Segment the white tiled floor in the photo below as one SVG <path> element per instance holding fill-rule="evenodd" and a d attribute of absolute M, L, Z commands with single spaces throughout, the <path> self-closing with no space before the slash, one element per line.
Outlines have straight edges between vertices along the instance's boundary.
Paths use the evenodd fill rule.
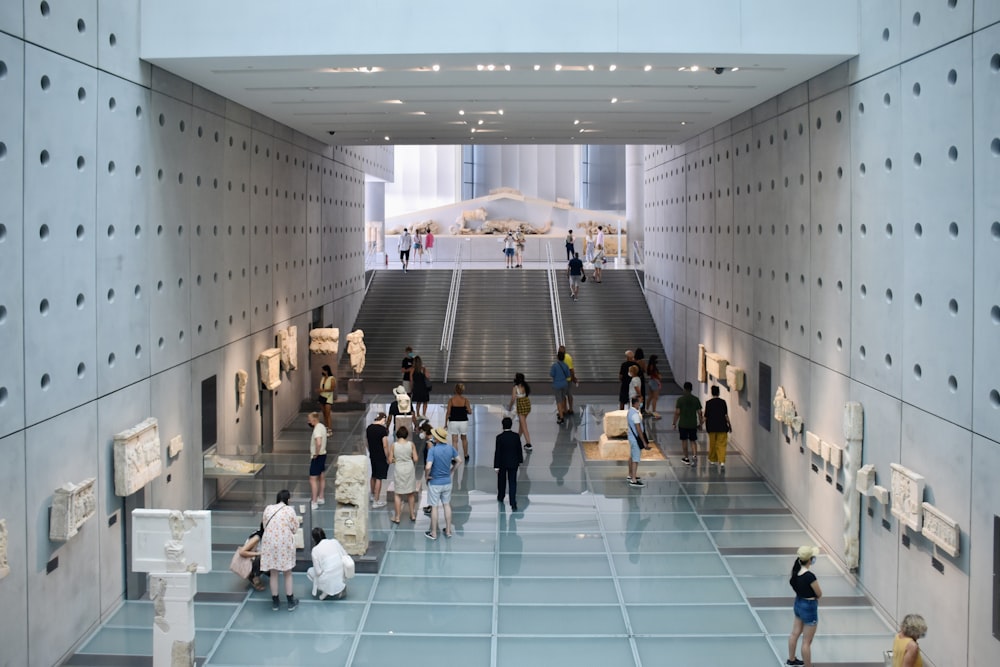
<path fill-rule="evenodd" d="M 577 402 L 584 410 L 560 428 L 554 422 L 554 407 L 539 399 L 529 420 L 535 446 L 520 473 L 518 513 L 496 502 L 492 455 L 501 397 L 471 397 L 475 406 L 470 439 L 471 462 L 457 473 L 454 500 L 456 536 L 452 539 L 425 540 L 427 517 L 393 526 L 385 509 L 372 511 L 372 539 L 386 542 L 386 555 L 377 574 L 360 574 L 351 581 L 347 600 L 321 602 L 310 597 L 306 576 L 295 574 L 296 594 L 303 602 L 294 613 L 271 611 L 268 593 L 245 592 L 244 584 L 226 570 L 232 543 L 241 542 L 258 520 L 256 512 L 214 512 L 215 572 L 199 577 L 199 590 L 236 594 L 231 602 L 196 602 L 197 654 L 212 666 L 301 665 L 437 665 L 454 661 L 469 666 L 608 665 L 783 665 L 792 615 L 787 576 L 797 545 L 813 542 L 798 521 L 734 451 L 724 473 L 702 463 L 696 469 L 683 466 L 675 454 L 676 436 L 658 422 L 650 423 L 667 445 L 668 461 L 640 464 L 647 488 L 627 487 L 624 462 L 584 461 L 579 435 L 599 432 L 598 419 L 611 405 Z M 877 665 L 894 632 L 830 560 L 821 556 L 816 572 L 832 604 L 821 604 L 821 620 L 813 651 L 817 664 Z M 129 664 L 149 664 L 152 610 L 149 601 L 134 601 L 112 616 L 72 660 L 72 664 L 101 664 L 104 655 L 135 656 Z M 263 481 L 253 490 L 262 502 L 283 486 L 305 489 L 304 458 L 293 453 L 274 455 L 275 469 L 289 469 L 290 478 Z M 338 428 L 335 443 L 355 443 L 368 417 L 359 413 Z M 293 426 L 279 441 L 290 451 L 307 440 Z M 325 508 L 315 515 L 318 523 L 331 531 L 333 511 Z M 441 406 L 432 406 L 431 421 L 441 423 Z M 778 513 L 746 513 L 761 508 Z"/>

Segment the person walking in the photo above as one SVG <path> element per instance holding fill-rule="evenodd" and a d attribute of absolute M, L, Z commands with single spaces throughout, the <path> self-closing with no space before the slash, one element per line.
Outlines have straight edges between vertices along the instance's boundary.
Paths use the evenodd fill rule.
<path fill-rule="evenodd" d="M 648 378 L 647 385 L 646 410 L 652 415 L 654 420 L 661 420 L 661 415 L 656 411 L 658 400 L 662 386 L 662 377 L 658 367 L 658 355 L 652 354 L 649 359 L 647 365 L 647 374 Z"/>
<path fill-rule="evenodd" d="M 568 264 L 567 271 L 571 296 L 574 301 L 578 300 L 579 288 L 584 276 L 583 267 L 583 263 L 580 259 L 578 253 L 574 253 Z"/>
<path fill-rule="evenodd" d="M 431 229 L 429 227 L 425 239 L 425 245 L 428 263 L 433 263 L 433 251 L 435 238 Z"/>
<path fill-rule="evenodd" d="M 557 349 L 557 354 L 561 352 L 564 355 L 563 360 L 570 372 L 569 382 L 567 386 L 567 397 L 566 414 L 573 414 L 573 388 L 579 386 L 579 382 L 574 369 L 573 359 L 566 349 L 564 345 L 560 345 Z"/>
<path fill-rule="evenodd" d="M 307 577 L 312 583 L 312 595 L 322 601 L 328 597 L 335 599 L 343 599 L 346 595 L 346 579 L 350 577 L 345 571 L 345 559 L 350 558 L 339 541 L 334 538 L 327 538 L 324 530 L 320 527 L 314 527 L 311 532 L 313 547 L 311 551 L 312 566 L 307 569 Z"/>
<path fill-rule="evenodd" d="M 427 419 L 427 410 L 432 386 L 429 380 L 429 371 L 423 364 L 421 357 L 418 355 L 414 357 L 414 362 L 412 376 L 412 399 L 414 411 L 417 419 Z"/>
<path fill-rule="evenodd" d="M 523 268 L 523 258 L 525 247 L 525 236 L 522 230 L 518 229 L 514 234 L 516 255 L 516 268 Z"/>
<path fill-rule="evenodd" d="M 415 228 L 414 244 L 413 249 L 414 249 L 418 263 L 422 263 L 423 257 L 423 246 L 424 240 L 423 233 L 420 228 Z"/>
<path fill-rule="evenodd" d="M 565 239 L 565 246 L 567 258 L 567 262 L 573 258 L 575 251 L 575 246 L 573 234 L 572 230 L 569 230 L 567 235 Z"/>
<path fill-rule="evenodd" d="M 585 237 L 585 249 L 584 258 L 585 262 L 592 262 L 593 260 L 595 244 L 594 243 L 594 236 L 592 228 L 588 228 Z"/>
<path fill-rule="evenodd" d="M 415 464 L 419 461 L 416 447 L 409 437 L 409 430 L 401 426 L 395 433 L 396 439 L 389 451 L 388 462 L 394 465 L 394 506 L 395 514 L 391 521 L 396 524 L 400 524 L 403 498 L 407 499 L 411 521 L 415 521 L 416 489 Z"/>
<path fill-rule="evenodd" d="M 505 416 L 502 420 L 502 432 L 496 436 L 494 459 L 494 469 L 497 474 L 497 482 L 498 486 L 497 497 L 498 502 L 503 503 L 506 494 L 509 499 L 510 506 L 512 511 L 517 511 L 517 500 L 516 496 L 518 467 L 524 460 L 520 445 L 520 437 L 512 431 L 512 419 Z"/>
<path fill-rule="evenodd" d="M 701 400 L 692 394 L 693 385 L 689 382 L 684 382 L 684 394 L 676 399 L 675 410 L 672 426 L 678 428 L 683 452 L 682 462 L 687 465 L 697 465 L 697 445 L 698 429 L 704 422 Z M 691 444 L 691 454 L 689 459 L 688 446 L 689 440 Z"/>
<path fill-rule="evenodd" d="M 300 525 L 294 509 L 289 506 L 290 493 L 286 488 L 277 493 L 275 504 L 269 505 L 264 509 L 262 521 L 264 528 L 260 546 L 261 570 L 269 572 L 270 588 L 272 599 L 272 611 L 280 610 L 280 600 L 278 592 L 278 574 L 283 573 L 288 611 L 294 611 L 298 602 L 294 599 L 292 571 L 296 561 L 295 536 Z"/>
<path fill-rule="evenodd" d="M 378 412 L 372 424 L 366 428 L 366 439 L 371 467 L 370 492 L 370 498 L 373 508 L 380 508 L 386 506 L 386 501 L 381 500 L 382 482 L 388 477 L 388 467 L 389 463 L 387 459 L 388 441 L 387 417 L 385 413 Z"/>
<path fill-rule="evenodd" d="M 715 384 L 711 389 L 712 398 L 707 401 L 704 408 L 705 424 L 705 429 L 708 435 L 709 451 L 708 455 L 709 465 L 718 464 L 721 470 L 725 469 L 728 435 L 731 429 L 726 400 L 720 398 L 720 388 Z"/>
<path fill-rule="evenodd" d="M 459 460 L 457 450 L 446 442 L 448 435 L 444 429 L 436 428 L 431 432 L 435 443 L 428 452 L 428 458 L 425 468 L 428 481 L 427 487 L 429 504 L 432 508 L 430 529 L 424 533 L 427 538 L 433 540 L 437 539 L 439 523 L 439 515 L 443 515 L 443 531 L 446 538 L 452 538 L 452 509 L 450 504 L 452 488 L 452 473 Z"/>
<path fill-rule="evenodd" d="M 917 614 L 907 614 L 903 619 L 898 633 L 894 637 L 892 653 L 892 667 L 924 667 L 918 641 L 926 635 L 928 626 L 924 618 Z"/>
<path fill-rule="evenodd" d="M 641 414 L 642 396 L 635 395 L 631 398 L 630 407 L 626 415 L 628 441 L 630 446 L 630 457 L 628 465 L 628 472 L 627 481 L 630 486 L 644 488 L 645 484 L 638 475 L 638 464 L 641 458 L 641 450 L 648 447 Z"/>
<path fill-rule="evenodd" d="M 404 357 L 401 363 L 402 384 L 405 389 L 406 393 L 412 395 L 412 373 L 414 362 L 414 353 L 412 347 L 407 346 L 404 353 Z"/>
<path fill-rule="evenodd" d="M 798 549 L 796 559 L 792 567 L 789 583 L 796 594 L 793 610 L 794 616 L 793 627 L 788 640 L 788 659 L 785 665 L 812 667 L 811 645 L 818 626 L 818 601 L 822 596 L 822 591 L 815 575 L 810 569 L 815 563 L 819 548 L 814 546 L 803 546 Z M 800 635 L 802 639 L 802 661 L 796 657 L 796 649 Z"/>
<path fill-rule="evenodd" d="M 629 368 L 637 365 L 634 359 L 634 354 L 632 350 L 625 350 L 625 361 L 621 364 L 619 374 L 620 387 L 619 388 L 619 410 L 625 410 L 630 403 L 630 390 L 631 376 L 629 372 Z"/>
<path fill-rule="evenodd" d="M 524 449 L 530 452 L 532 448 L 530 435 L 527 424 L 527 416 L 531 413 L 530 386 L 527 382 L 523 373 L 516 373 L 514 378 L 511 396 L 511 400 L 508 406 L 508 412 L 516 408 L 516 412 L 519 422 L 519 435 L 525 440 Z"/>
<path fill-rule="evenodd" d="M 515 268 L 515 264 L 516 242 L 512 232 L 508 231 L 504 240 L 503 252 L 505 257 L 506 264 L 506 268 Z"/>
<path fill-rule="evenodd" d="M 411 248 L 413 241 L 408 229 L 404 228 L 403 233 L 400 237 L 398 244 L 398 249 L 402 266 L 405 274 L 407 271 Z"/>
<path fill-rule="evenodd" d="M 471 403 L 464 395 L 465 387 L 464 383 L 456 383 L 454 393 L 447 403 L 445 413 L 446 418 L 445 427 L 451 436 L 453 447 L 457 448 L 460 438 L 465 462 L 469 462 L 468 441 L 469 417 L 471 413 Z"/>
<path fill-rule="evenodd" d="M 320 421 L 320 415 L 316 412 L 310 412 L 306 420 L 312 429 L 310 440 L 310 465 L 309 478 L 311 493 L 311 509 L 315 511 L 325 502 L 324 496 L 325 490 L 325 476 L 327 447 L 327 429 Z"/>
<path fill-rule="evenodd" d="M 593 260 L 593 281 L 597 283 L 602 283 L 602 272 L 605 259 L 605 256 L 602 244 L 597 244 L 595 254 Z"/>
<path fill-rule="evenodd" d="M 319 401 L 322 407 L 323 417 L 323 421 L 326 428 L 328 436 L 332 436 L 332 423 L 331 406 L 335 399 L 336 385 L 336 379 L 333 375 L 332 368 L 328 365 L 324 365 L 321 370 L 321 375 L 320 384 L 318 389 Z"/>
<path fill-rule="evenodd" d="M 557 424 L 563 424 L 565 419 L 567 393 L 567 389 L 571 375 L 569 370 L 564 361 L 564 353 L 558 352 L 555 361 L 550 368 L 550 376 L 552 379 L 552 388 L 556 400 L 557 414 Z"/>

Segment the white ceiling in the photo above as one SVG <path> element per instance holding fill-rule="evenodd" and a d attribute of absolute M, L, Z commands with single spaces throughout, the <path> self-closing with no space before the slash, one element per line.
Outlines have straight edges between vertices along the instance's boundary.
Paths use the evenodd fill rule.
<path fill-rule="evenodd" d="M 482 55 L 453 54 L 308 56 L 194 57 L 150 59 L 156 65 L 326 143 L 343 145 L 504 143 L 517 144 L 678 144 L 842 62 L 843 55 L 711 55 L 572 53 Z"/>

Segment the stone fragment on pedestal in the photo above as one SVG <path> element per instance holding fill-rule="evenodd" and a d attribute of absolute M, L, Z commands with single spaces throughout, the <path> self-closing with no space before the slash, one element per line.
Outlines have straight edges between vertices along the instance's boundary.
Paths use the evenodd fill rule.
<path fill-rule="evenodd" d="M 611 438 L 606 434 L 602 434 L 598 441 L 598 449 L 599 455 L 602 460 L 615 460 L 628 459 L 630 456 L 630 446 L 627 439 L 615 438 Z"/>
<path fill-rule="evenodd" d="M 335 513 L 334 524 L 334 536 L 342 545 L 347 553 L 353 556 L 359 556 L 366 553 L 369 546 L 368 526 L 369 522 L 369 514 L 367 500 L 364 506 L 357 506 L 338 503 Z"/>
<path fill-rule="evenodd" d="M 604 414 L 603 423 L 604 434 L 610 438 L 617 438 L 626 437 L 627 433 L 627 410 L 613 410 L 608 411 Z"/>
<path fill-rule="evenodd" d="M 338 503 L 360 506 L 367 506 L 369 491 L 367 464 L 367 456 L 361 455 L 340 455 L 337 460 L 337 469 L 335 482 L 336 494 L 336 499 Z"/>

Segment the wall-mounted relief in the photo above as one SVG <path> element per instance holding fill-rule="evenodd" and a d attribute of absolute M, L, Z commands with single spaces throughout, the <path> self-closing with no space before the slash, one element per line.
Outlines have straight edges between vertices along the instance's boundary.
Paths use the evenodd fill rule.
<path fill-rule="evenodd" d="M 822 459 L 825 463 L 829 462 L 831 458 L 831 447 L 830 443 L 824 440 L 820 440 L 820 455 Z"/>
<path fill-rule="evenodd" d="M 697 370 L 698 382 L 703 383 L 707 382 L 706 351 L 706 347 L 702 344 L 698 344 L 698 365 Z"/>
<path fill-rule="evenodd" d="M 960 531 L 958 523 L 927 502 L 922 502 L 923 522 L 922 533 L 932 542 L 952 557 L 958 556 L 960 548 Z"/>
<path fill-rule="evenodd" d="M 875 466 L 872 464 L 867 464 L 858 469 L 856 479 L 856 490 L 861 494 L 865 496 L 872 496 L 872 488 L 875 484 L 876 476 Z"/>
<path fill-rule="evenodd" d="M 787 398 L 783 387 L 779 386 L 776 392 L 773 402 L 775 420 L 784 425 L 789 427 L 794 433 L 801 433 L 803 429 L 803 422 L 797 411 L 794 402 Z"/>
<path fill-rule="evenodd" d="M 297 367 L 297 326 L 289 326 L 288 328 L 278 331 L 278 344 L 280 351 L 280 358 L 281 366 L 285 371 L 295 370 Z"/>
<path fill-rule="evenodd" d="M 51 541 L 63 542 L 67 541 L 76 535 L 79 529 L 96 511 L 95 484 L 95 478 L 89 478 L 77 484 L 69 483 L 65 484 L 54 491 L 53 500 L 50 517 L 50 530 L 49 537 Z"/>
<path fill-rule="evenodd" d="M 0 580 L 6 577 L 10 571 L 7 556 L 8 532 L 7 533 L 6 519 L 0 519 Z"/>
<path fill-rule="evenodd" d="M 829 463 L 836 469 L 840 469 L 843 465 L 844 449 L 839 445 L 835 443 L 827 443 L 823 442 L 829 446 Z"/>
<path fill-rule="evenodd" d="M 898 518 L 900 522 L 917 532 L 921 531 L 922 526 L 923 506 L 922 508 L 925 478 L 903 466 L 895 463 L 890 463 L 891 473 L 891 494 L 892 498 L 891 511 L 892 515 Z"/>
<path fill-rule="evenodd" d="M 316 355 L 339 355 L 339 341 L 340 335 L 339 328 L 315 328 L 310 331 L 310 346 L 309 344 L 310 353 Z"/>
<path fill-rule="evenodd" d="M 726 371 L 730 361 L 716 353 L 706 352 L 705 357 L 706 372 L 709 377 L 713 377 L 719 380 L 726 379 Z"/>
<path fill-rule="evenodd" d="M 888 505 L 890 497 L 888 488 L 878 485 L 873 485 L 871 488 L 871 496 L 879 503 L 883 505 Z"/>
<path fill-rule="evenodd" d="M 806 431 L 806 446 L 808 450 L 817 455 L 820 456 L 822 452 L 822 442 L 818 435 L 809 431 Z"/>
<path fill-rule="evenodd" d="M 162 468 L 160 441 L 158 435 L 158 423 L 156 418 L 148 418 L 139 424 L 114 436 L 115 495 L 124 497 L 136 492 L 161 474 Z"/>
<path fill-rule="evenodd" d="M 354 372 L 355 377 L 359 377 L 364 368 L 366 359 L 366 347 L 364 341 L 364 330 L 358 329 L 347 335 L 348 345 L 348 352 L 350 356 L 351 365 Z"/>
<path fill-rule="evenodd" d="M 731 391 L 739 392 L 744 389 L 745 381 L 745 373 L 743 369 L 735 366 L 730 365 L 725 368 L 725 376 L 726 382 Z"/>
<path fill-rule="evenodd" d="M 248 381 L 248 374 L 246 370 L 239 369 L 236 373 L 235 380 L 237 403 L 236 408 L 238 412 L 241 409 L 245 402 L 246 398 L 246 389 Z"/>
<path fill-rule="evenodd" d="M 168 442 L 167 452 L 169 458 L 176 458 L 184 448 L 184 443 L 181 435 L 177 435 Z"/>
<path fill-rule="evenodd" d="M 858 402 L 849 402 L 845 404 L 843 420 L 843 426 L 844 438 L 847 440 L 863 440 L 863 434 L 864 415 L 862 404 Z"/>
<path fill-rule="evenodd" d="M 280 357 L 281 353 L 279 348 L 270 348 L 263 351 L 258 358 L 260 381 L 267 390 L 274 390 L 281 384 L 280 369 Z"/>

